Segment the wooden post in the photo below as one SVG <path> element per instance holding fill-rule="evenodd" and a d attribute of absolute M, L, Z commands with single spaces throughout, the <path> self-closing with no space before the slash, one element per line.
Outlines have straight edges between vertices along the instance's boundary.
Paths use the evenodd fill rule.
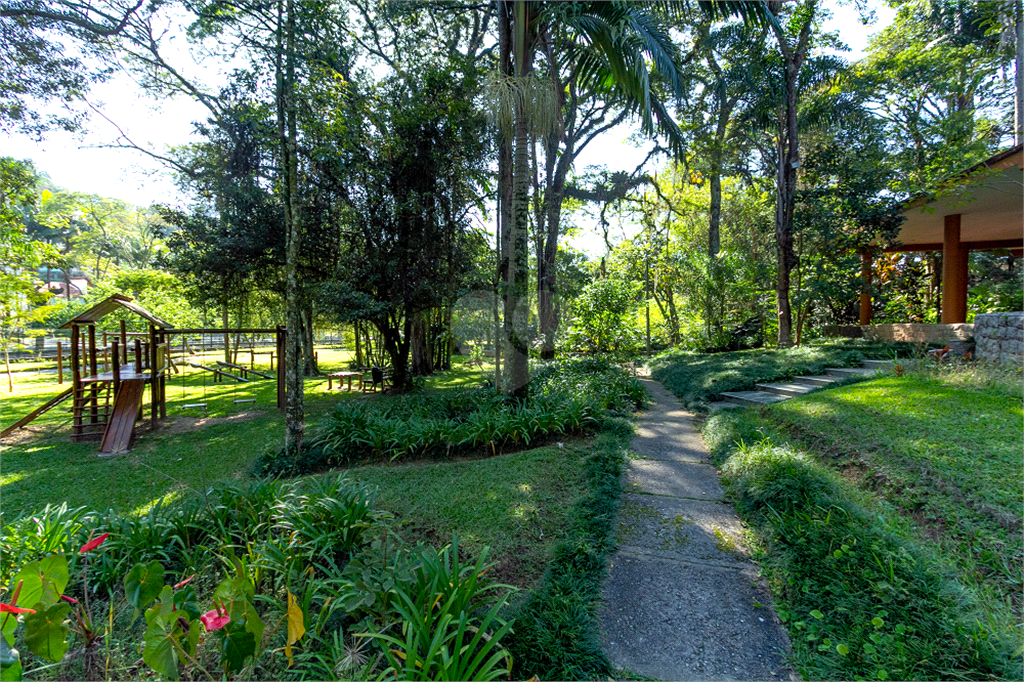
<path fill-rule="evenodd" d="M 161 346 L 166 348 L 165 355 L 165 364 L 161 371 L 158 381 L 159 387 L 159 403 L 160 419 L 166 418 L 166 373 L 164 370 L 168 368 L 171 360 L 170 356 L 171 346 L 164 334 L 160 332 L 159 339 Z"/>
<path fill-rule="evenodd" d="M 270 370 L 273 371 L 274 369 L 274 364 L 275 352 L 271 352 L 270 355 Z"/>
<path fill-rule="evenodd" d="M 123 319 L 120 323 L 120 332 L 122 352 L 122 365 L 128 365 L 128 347 L 126 325 L 126 323 Z"/>
<path fill-rule="evenodd" d="M 862 258 L 861 276 L 862 280 L 862 290 L 860 296 L 860 325 L 869 325 L 871 321 L 872 303 L 870 289 L 872 282 L 872 270 L 873 258 L 870 249 L 866 249 L 861 252 Z"/>
<path fill-rule="evenodd" d="M 58 340 L 57 343 L 57 361 L 58 381 L 59 385 L 63 383 L 63 361 L 62 346 L 62 342 Z"/>
<path fill-rule="evenodd" d="M 120 388 L 121 381 L 120 374 L 121 362 L 120 364 L 119 342 L 116 338 L 112 340 L 112 350 L 111 354 L 112 360 L 112 369 L 113 387 L 115 399 Z"/>
<path fill-rule="evenodd" d="M 255 354 L 253 349 L 251 347 L 250 352 L 250 369 L 255 369 Z"/>
<path fill-rule="evenodd" d="M 143 370 L 142 363 L 142 359 L 143 357 L 142 352 L 141 339 L 136 337 L 134 340 L 135 364 L 135 372 L 137 375 L 141 375 Z"/>
<path fill-rule="evenodd" d="M 96 376 L 98 371 L 96 341 L 94 324 L 89 324 L 88 329 L 89 357 L 89 370 L 91 376 Z M 96 423 L 98 420 L 98 397 L 97 392 L 98 383 L 93 383 L 91 394 L 90 415 L 90 423 Z"/>
<path fill-rule="evenodd" d="M 960 241 L 961 229 L 961 214 L 945 215 L 944 225 L 942 303 L 941 323 L 945 324 L 962 323 L 966 321 L 967 306 L 968 250 Z"/>
<path fill-rule="evenodd" d="M 149 324 L 149 351 L 150 387 L 151 409 L 150 413 L 151 425 L 155 427 L 159 416 L 159 388 L 157 374 L 157 340 L 156 331 L 154 325 Z"/>
<path fill-rule="evenodd" d="M 71 346 L 70 369 L 71 369 L 73 389 L 72 400 L 73 422 L 73 436 L 77 439 L 81 432 L 83 401 L 81 378 L 79 370 L 80 348 L 79 340 L 80 332 L 78 325 L 72 325 L 70 342 Z"/>

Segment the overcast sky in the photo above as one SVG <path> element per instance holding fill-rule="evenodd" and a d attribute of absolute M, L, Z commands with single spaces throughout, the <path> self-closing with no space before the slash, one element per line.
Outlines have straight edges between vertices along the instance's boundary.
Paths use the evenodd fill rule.
<path fill-rule="evenodd" d="M 139 206 L 157 203 L 182 205 L 185 201 L 160 163 L 136 151 L 98 148 L 115 140 L 118 133 L 111 123 L 94 114 L 80 135 L 53 132 L 41 143 L 20 135 L 0 137 L 0 155 L 32 159 L 38 169 L 49 174 L 55 184 L 68 189 L 117 198 Z M 192 121 L 205 119 L 205 108 L 187 99 L 155 101 L 140 95 L 134 81 L 121 73 L 107 82 L 94 87 L 89 96 L 90 102 L 102 110 L 103 114 L 129 135 L 135 143 L 161 151 L 167 146 L 182 144 L 192 139 Z M 602 165 L 613 171 L 619 170 L 632 171 L 645 157 L 649 146 L 635 147 L 628 141 L 634 129 L 630 126 L 620 126 L 594 141 L 579 157 L 575 168 L 579 170 L 592 165 Z M 826 30 L 836 31 L 851 49 L 844 57 L 853 61 L 863 55 L 869 37 L 893 21 L 894 11 L 879 0 L 868 0 L 878 15 L 876 24 L 863 26 L 852 3 L 840 4 L 832 0 L 828 3 L 834 16 L 826 23 Z M 589 252 L 597 249 L 600 242 L 588 237 L 577 244 Z M 208 78 L 216 79 L 217 68 L 205 69 Z"/>

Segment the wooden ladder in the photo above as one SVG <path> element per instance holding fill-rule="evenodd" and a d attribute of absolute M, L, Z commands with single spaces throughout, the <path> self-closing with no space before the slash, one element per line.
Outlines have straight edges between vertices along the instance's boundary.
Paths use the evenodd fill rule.
<path fill-rule="evenodd" d="M 113 381 L 105 381 L 83 386 L 75 393 L 71 410 L 74 424 L 72 437 L 74 441 L 84 441 L 100 439 L 103 435 L 111 410 L 110 401 Z M 92 401 L 95 394 L 97 398 L 97 406 L 96 421 L 92 421 Z"/>

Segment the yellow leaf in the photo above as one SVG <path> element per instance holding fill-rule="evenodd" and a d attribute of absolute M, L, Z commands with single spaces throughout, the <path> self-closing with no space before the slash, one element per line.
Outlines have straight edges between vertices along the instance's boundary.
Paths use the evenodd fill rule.
<path fill-rule="evenodd" d="M 287 593 L 287 637 L 285 651 L 290 667 L 293 663 L 292 652 L 292 645 L 300 640 L 305 633 L 303 611 L 298 607 L 296 598 L 289 590 Z"/>

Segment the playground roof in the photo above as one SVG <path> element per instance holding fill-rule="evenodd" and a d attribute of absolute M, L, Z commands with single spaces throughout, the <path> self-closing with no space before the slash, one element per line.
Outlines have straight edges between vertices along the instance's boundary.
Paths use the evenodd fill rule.
<path fill-rule="evenodd" d="M 126 309 L 142 317 L 150 322 L 155 326 L 162 329 L 168 329 L 173 328 L 169 324 L 140 306 L 129 296 L 122 294 L 113 294 L 70 320 L 60 327 L 60 329 L 68 329 L 75 325 L 93 325 L 101 319 L 121 307 Z"/>
<path fill-rule="evenodd" d="M 998 248 L 1021 248 L 1024 237 L 1024 215 L 1022 211 L 1021 193 L 1024 183 L 1022 145 L 1016 145 L 948 179 L 937 193 L 916 197 L 905 203 L 902 210 L 907 220 L 903 223 L 898 240 L 901 246 L 889 247 L 886 251 L 918 251 L 941 250 L 944 238 L 944 216 L 961 213 L 962 229 L 960 240 L 973 249 Z"/>

